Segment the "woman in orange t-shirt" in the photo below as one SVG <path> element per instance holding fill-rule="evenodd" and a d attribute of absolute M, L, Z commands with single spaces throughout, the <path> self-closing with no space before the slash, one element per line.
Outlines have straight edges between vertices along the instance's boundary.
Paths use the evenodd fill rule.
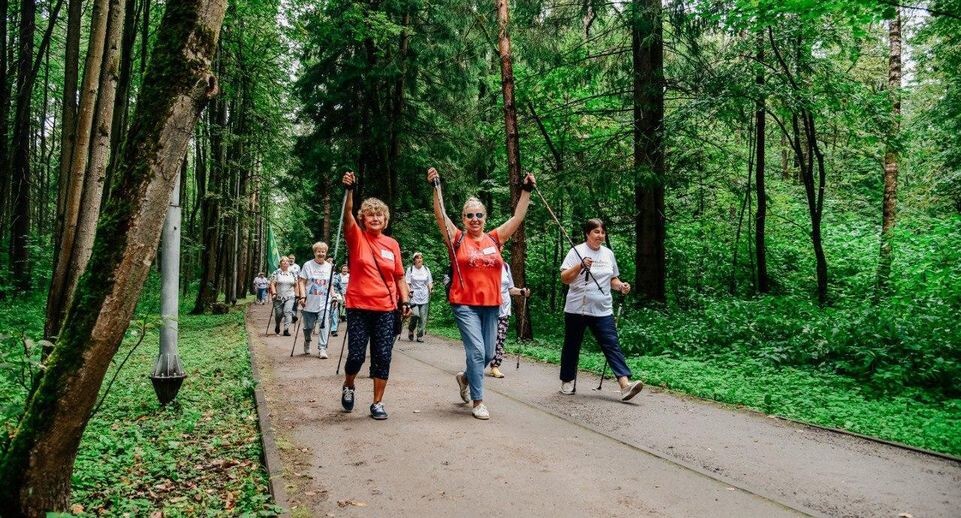
<path fill-rule="evenodd" d="M 370 375 L 374 384 L 373 403 L 370 407 L 371 417 L 380 420 L 388 418 L 382 402 L 388 378 L 394 340 L 395 310 L 400 303 L 406 316 L 410 314 L 409 291 L 405 278 L 400 249 L 396 240 L 382 234 L 389 221 L 389 208 L 376 197 L 364 200 L 358 212 L 359 221 L 352 215 L 354 178 L 353 172 L 346 172 L 341 180 L 348 191 L 344 208 L 345 238 L 348 248 L 351 277 L 345 296 L 348 343 L 348 357 L 345 364 L 345 379 L 342 389 L 342 407 L 349 413 L 354 407 L 355 378 L 364 363 L 368 341 L 371 349 Z"/>
<path fill-rule="evenodd" d="M 483 399 L 483 385 L 484 367 L 494 358 L 497 324 L 501 299 L 501 271 L 503 263 L 501 248 L 523 222 L 530 202 L 530 194 L 535 184 L 534 175 L 526 174 L 520 198 L 510 219 L 489 233 L 485 233 L 486 209 L 477 198 L 469 198 L 463 207 L 462 218 L 465 231 L 459 230 L 442 210 L 438 189 L 434 190 L 434 212 L 442 237 L 450 252 L 454 250 L 452 260 L 456 264 L 450 281 L 449 300 L 465 348 L 466 370 L 456 375 L 462 400 L 473 405 L 472 413 L 474 417 L 485 420 L 491 418 Z M 429 168 L 426 181 L 433 184 L 440 177 L 435 168 Z"/>

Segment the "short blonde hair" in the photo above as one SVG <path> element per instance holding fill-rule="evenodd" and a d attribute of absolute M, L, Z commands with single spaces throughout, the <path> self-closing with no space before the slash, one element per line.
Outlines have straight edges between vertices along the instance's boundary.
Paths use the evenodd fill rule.
<path fill-rule="evenodd" d="M 487 210 L 486 207 L 477 197 L 471 196 L 465 202 L 462 211 L 462 218 L 465 215 L 469 206 L 478 206 L 485 210 L 485 214 Z"/>
<path fill-rule="evenodd" d="M 316 253 L 319 247 L 320 248 L 329 249 L 329 247 L 325 242 L 319 241 L 315 242 L 312 246 L 312 250 Z"/>
<path fill-rule="evenodd" d="M 368 215 L 383 214 L 385 221 L 384 225 L 385 227 L 389 224 L 390 214 L 389 209 L 385 203 L 377 198 L 372 197 L 364 200 L 362 203 L 358 212 L 358 224 L 361 228 L 366 230 L 364 223 L 364 218 Z"/>

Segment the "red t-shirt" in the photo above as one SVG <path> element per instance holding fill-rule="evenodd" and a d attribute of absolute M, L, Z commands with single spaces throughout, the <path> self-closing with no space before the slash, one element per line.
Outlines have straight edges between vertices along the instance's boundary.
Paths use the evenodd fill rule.
<path fill-rule="evenodd" d="M 403 278 L 404 272 L 399 244 L 395 239 L 381 234 L 375 236 L 362 230 L 355 221 L 348 221 L 345 233 L 345 239 L 348 247 L 350 272 L 351 276 L 345 296 L 345 304 L 346 308 L 382 311 L 391 311 L 396 309 L 399 294 L 396 279 Z"/>
<path fill-rule="evenodd" d="M 458 229 L 453 237 L 457 252 L 456 258 L 459 269 L 454 269 L 451 281 L 449 301 L 453 304 L 484 306 L 501 306 L 501 273 L 503 262 L 499 237 L 496 230 L 489 232 L 476 241 L 468 235 L 461 239 L 462 231 Z M 459 274 L 463 276 L 463 287 Z"/>

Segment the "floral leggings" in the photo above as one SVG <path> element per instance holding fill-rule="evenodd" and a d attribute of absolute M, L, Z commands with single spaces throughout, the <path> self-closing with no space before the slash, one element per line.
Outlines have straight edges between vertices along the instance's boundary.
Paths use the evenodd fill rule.
<path fill-rule="evenodd" d="M 496 339 L 495 346 L 495 354 L 494 358 L 490 363 L 490 367 L 499 367 L 502 363 L 504 356 L 504 344 L 506 339 L 509 323 L 509 316 L 507 316 L 498 318 Z"/>
<path fill-rule="evenodd" d="M 394 341 L 394 311 L 377 311 L 347 308 L 347 315 L 348 355 L 345 365 L 345 372 L 349 375 L 357 375 L 365 361 L 368 342 L 370 345 L 370 363 L 369 372 L 371 378 L 388 379 Z"/>

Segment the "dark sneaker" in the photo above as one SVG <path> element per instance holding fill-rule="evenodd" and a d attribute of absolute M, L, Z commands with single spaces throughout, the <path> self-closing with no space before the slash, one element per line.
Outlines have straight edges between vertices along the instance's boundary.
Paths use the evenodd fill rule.
<path fill-rule="evenodd" d="M 291 336 L 289 331 L 288 329 L 284 329 L 283 334 L 283 336 Z"/>
<path fill-rule="evenodd" d="M 385 410 L 383 403 L 375 403 L 370 406 L 370 414 L 373 419 L 378 420 L 384 420 L 388 418 L 388 415 Z"/>
<path fill-rule="evenodd" d="M 354 395 L 356 389 L 344 386 L 342 389 L 342 398 L 341 400 L 342 406 L 346 412 L 352 412 L 354 405 Z"/>
<path fill-rule="evenodd" d="M 414 341 L 414 334 L 413 332 L 409 332 L 408 337 L 408 341 Z"/>
<path fill-rule="evenodd" d="M 330 334 L 334 337 L 337 337 L 338 336 L 338 332 L 336 331 L 334 331 Z"/>
<path fill-rule="evenodd" d="M 274 328 L 275 334 L 280 334 L 280 325 L 281 324 L 277 323 Z"/>

